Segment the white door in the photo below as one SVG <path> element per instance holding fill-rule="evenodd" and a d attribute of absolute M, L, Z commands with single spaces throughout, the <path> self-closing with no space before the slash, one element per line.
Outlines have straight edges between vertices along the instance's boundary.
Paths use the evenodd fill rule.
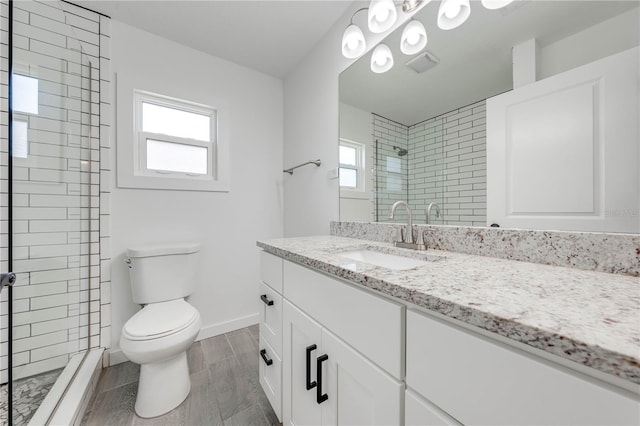
<path fill-rule="evenodd" d="M 514 90 L 487 100 L 487 225 L 496 223 L 503 227 L 542 229 L 640 233 L 640 178 L 639 87 L 638 82 L 640 49 L 634 48 Z"/>
<path fill-rule="evenodd" d="M 401 425 L 401 416 L 403 392 L 403 384 L 379 368 L 324 328 L 322 334 L 322 342 L 323 350 L 321 354 L 326 354 L 328 358 L 321 366 L 322 370 L 317 372 L 322 375 L 322 393 L 328 396 L 322 404 L 322 425 Z M 379 342 L 382 347 L 385 342 Z"/>
<path fill-rule="evenodd" d="M 283 425 L 317 425 L 321 423 L 321 407 L 316 401 L 316 388 L 317 384 L 316 369 L 316 360 L 322 350 L 321 343 L 322 334 L 320 325 L 285 300 L 283 306 L 283 421 Z"/>

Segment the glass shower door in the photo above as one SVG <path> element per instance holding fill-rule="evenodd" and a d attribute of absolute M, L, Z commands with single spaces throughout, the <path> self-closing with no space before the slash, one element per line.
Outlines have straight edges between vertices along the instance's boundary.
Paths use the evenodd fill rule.
<path fill-rule="evenodd" d="M 13 1 L 11 138 L 10 147 L 10 231 L 11 266 L 18 279 L 10 291 L 10 365 L 12 424 L 19 425 L 28 423 L 30 419 L 47 420 L 49 415 L 36 414 L 41 404 L 53 404 L 46 396 L 60 391 L 58 377 L 73 375 L 64 367 L 75 364 L 89 346 L 89 328 L 90 256 L 92 249 L 90 242 L 90 209 L 92 174 L 90 168 L 90 131 L 92 104 L 90 82 L 91 64 L 84 54 L 65 13 L 58 2 Z"/>

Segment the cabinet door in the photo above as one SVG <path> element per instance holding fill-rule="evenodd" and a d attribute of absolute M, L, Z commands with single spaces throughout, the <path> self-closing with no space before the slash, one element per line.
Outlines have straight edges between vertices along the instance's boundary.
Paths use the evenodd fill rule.
<path fill-rule="evenodd" d="M 310 382 L 316 381 L 316 360 L 322 350 L 321 343 L 322 332 L 319 325 L 295 307 L 285 300 L 283 306 L 283 425 L 317 425 L 321 423 L 321 407 L 316 401 L 316 388 L 307 390 L 307 349 L 316 344 L 316 349 L 309 351 L 309 358 Z"/>
<path fill-rule="evenodd" d="M 323 350 L 318 356 L 325 354 L 329 357 L 321 366 L 322 371 L 318 371 L 318 375 L 322 374 L 322 392 L 327 394 L 327 399 L 321 404 L 322 410 L 322 425 L 401 425 L 401 412 L 403 393 L 403 384 L 392 377 L 325 329 L 322 329 L 322 344 Z M 386 342 L 380 342 L 381 347 Z"/>
<path fill-rule="evenodd" d="M 408 388 L 405 392 L 405 426 L 423 426 L 427 425 L 432 426 L 458 426 L 461 424 L 433 404 Z"/>

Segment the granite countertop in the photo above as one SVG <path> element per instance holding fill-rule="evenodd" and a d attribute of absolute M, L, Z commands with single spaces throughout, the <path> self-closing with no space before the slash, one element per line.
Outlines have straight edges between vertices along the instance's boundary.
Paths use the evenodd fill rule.
<path fill-rule="evenodd" d="M 390 244 L 333 236 L 318 236 L 257 241 L 257 245 L 270 253 L 411 303 L 497 334 L 640 385 L 640 279 L 634 277 L 449 252 L 431 250 L 424 252 L 395 248 Z M 340 253 L 364 248 L 421 259 L 441 258 L 409 270 L 392 270 L 345 258 Z"/>

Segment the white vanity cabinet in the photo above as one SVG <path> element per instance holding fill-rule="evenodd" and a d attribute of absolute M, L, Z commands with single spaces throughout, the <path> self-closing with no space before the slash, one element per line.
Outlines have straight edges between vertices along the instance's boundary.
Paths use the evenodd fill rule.
<path fill-rule="evenodd" d="M 283 282 L 283 259 L 264 252 L 260 252 L 260 281 L 259 285 L 260 309 L 260 338 L 259 343 L 260 347 L 259 376 L 260 383 L 279 420 L 282 420 L 282 327 L 283 299 L 281 294 Z"/>
<path fill-rule="evenodd" d="M 498 342 L 426 314 L 409 310 L 407 314 L 407 352 L 406 381 L 407 387 L 449 415 L 440 424 L 450 424 L 453 418 L 463 424 L 518 425 L 530 424 L 541 425 L 638 425 L 640 421 L 640 406 L 636 397 L 552 362 Z M 410 417 L 407 413 L 407 425 Z"/>
<path fill-rule="evenodd" d="M 465 424 L 520 425 L 532 424 L 541 425 L 636 425 L 640 424 L 640 399 L 631 392 L 569 368 L 554 357 L 473 329 L 456 321 L 404 304 L 309 268 L 262 253 L 261 280 L 262 312 L 260 344 L 271 364 L 260 360 L 260 381 L 279 419 L 286 425 L 335 425 L 339 424 L 398 425 L 458 425 Z"/>
<path fill-rule="evenodd" d="M 399 425 L 401 421 L 403 383 L 392 377 L 286 300 L 284 305 L 283 404 L 283 425 L 335 425 L 339 424 L 354 425 Z"/>

